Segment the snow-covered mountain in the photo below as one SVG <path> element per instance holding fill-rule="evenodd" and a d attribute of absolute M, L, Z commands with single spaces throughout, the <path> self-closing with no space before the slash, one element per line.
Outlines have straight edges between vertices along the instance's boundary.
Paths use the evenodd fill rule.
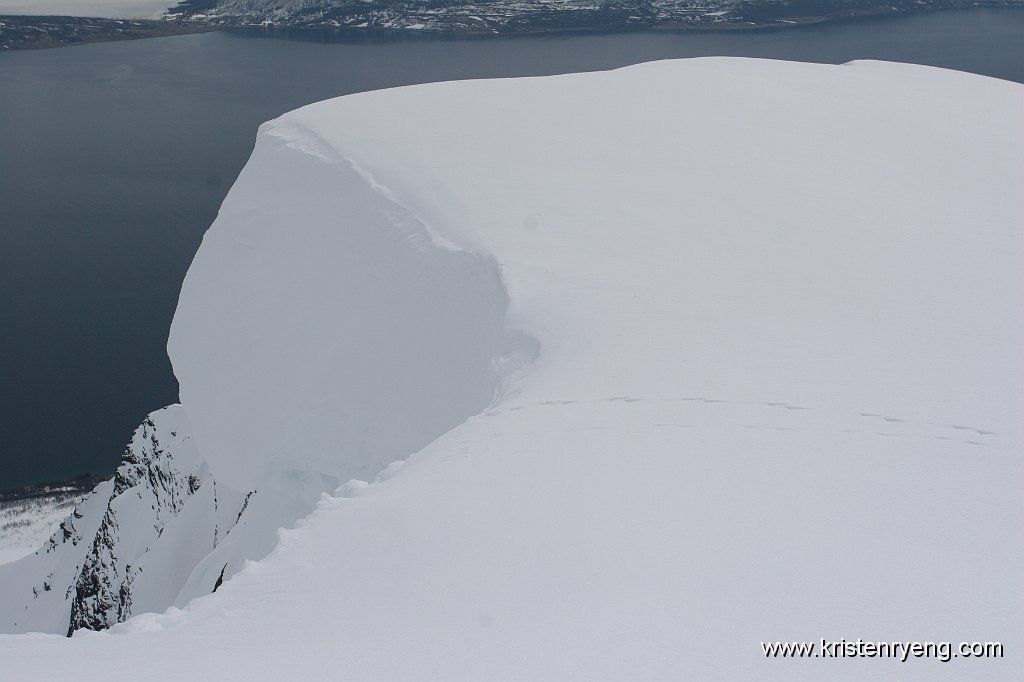
<path fill-rule="evenodd" d="M 305 107 L 262 126 L 251 158 L 211 227 L 183 285 L 169 345 L 183 403 L 135 434 L 120 496 L 103 489 L 80 507 L 79 547 L 105 535 L 99 551 L 40 567 L 85 585 L 83 615 L 116 621 L 127 583 L 133 618 L 101 634 L 0 637 L 4 673 L 27 682 L 95 673 L 96 679 L 605 680 L 1017 679 L 1013 652 L 1024 646 L 1024 545 L 1021 453 L 1024 442 L 1024 201 L 1023 86 L 927 67 L 867 62 L 838 66 L 716 58 L 651 63 L 610 72 L 528 79 L 443 83 L 360 94 Z M 1002 642 L 1005 659 L 767 658 L 763 641 Z M 238 563 L 214 595 L 226 549 L 263 491 L 304 503 L 349 477 L 279 540 L 265 560 Z M 251 526 L 265 530 L 303 513 L 298 503 Z"/>
<path fill-rule="evenodd" d="M 753 26 L 784 26 L 833 18 L 988 5 L 998 6 L 1020 4 L 1018 0 L 779 0 L 183 0 L 168 10 L 166 19 L 215 25 L 240 26 L 251 25 L 318 28 L 480 34 L 588 30 L 673 29 L 701 27 L 742 28 Z"/>
<path fill-rule="evenodd" d="M 150 551 L 204 482 L 213 488 L 188 432 L 187 421 L 180 406 L 173 406 L 149 416 L 135 433 L 124 454 L 114 478 L 103 482 L 73 509 L 47 543 L 28 558 L 0 567 L 0 612 L 4 632 L 44 631 L 65 633 L 79 628 L 100 629 L 127 619 L 153 574 L 167 590 L 176 591 L 183 585 L 165 582 L 167 569 L 174 572 L 187 571 L 188 555 L 153 554 L 158 561 L 151 561 Z M 203 544 L 187 534 L 182 539 L 192 554 L 203 551 Z M 161 610 L 172 604 L 173 600 L 157 605 Z"/>
<path fill-rule="evenodd" d="M 30 554 L 47 540 L 62 520 L 66 518 L 85 493 L 89 492 L 99 480 L 86 475 L 77 480 L 51 484 L 41 484 L 0 493 L 0 565 Z"/>
<path fill-rule="evenodd" d="M 45 544 L 32 555 L 0 567 L 0 633 L 28 632 L 69 633 L 79 629 L 102 630 L 139 613 L 161 612 L 173 605 L 183 606 L 196 597 L 211 593 L 240 569 L 246 559 L 261 559 L 275 546 L 277 529 L 289 524 L 312 509 L 313 501 L 269 488 L 240 493 L 215 481 L 197 452 L 185 412 L 180 405 L 172 405 L 148 416 L 135 432 L 112 479 L 102 482 L 72 510 Z"/>

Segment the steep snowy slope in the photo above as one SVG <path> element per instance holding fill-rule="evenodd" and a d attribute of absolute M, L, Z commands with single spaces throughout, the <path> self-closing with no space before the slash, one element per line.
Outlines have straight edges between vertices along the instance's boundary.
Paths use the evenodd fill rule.
<path fill-rule="evenodd" d="M 162 612 L 171 605 L 183 606 L 196 597 L 214 592 L 218 583 L 233 576 L 247 559 L 263 559 L 276 545 L 277 529 L 288 525 L 311 510 L 319 490 L 301 496 L 270 487 L 241 494 L 213 479 L 195 448 L 187 418 L 181 405 L 173 405 L 149 415 L 134 433 L 113 479 L 101 483 L 74 508 L 44 545 L 18 561 L 0 567 L 0 633 L 28 632 L 69 633 L 79 629 L 102 630 L 139 613 Z"/>
<path fill-rule="evenodd" d="M 199 452 L 216 479 L 241 490 L 266 481 L 305 488 L 374 470 L 404 446 L 417 453 L 373 482 L 343 484 L 269 556 L 186 609 L 137 617 L 99 636 L 0 638 L 0 657 L 15 680 L 49 680 L 93 670 L 104 680 L 246 679 L 463 680 L 1017 679 L 1024 607 L 1021 464 L 1024 364 L 1024 199 L 1024 87 L 930 68 L 874 63 L 833 66 L 705 58 L 552 78 L 438 84 L 358 95 L 309 106 L 263 126 L 252 159 L 233 189 L 185 281 L 169 347 Z M 1006 659 L 766 659 L 762 641 L 1002 641 Z"/>
<path fill-rule="evenodd" d="M 70 489 L 5 501 L 0 500 L 0 564 L 16 560 L 31 553 L 45 542 L 81 499 L 83 492 L 77 489 Z"/>
<path fill-rule="evenodd" d="M 33 554 L 17 562 L 0 567 L 0 632 L 43 631 L 61 633 L 84 627 L 96 630 L 126 619 L 146 587 L 173 591 L 172 600 L 160 605 L 161 610 L 172 602 L 182 584 L 167 580 L 167 571 L 174 572 L 172 564 L 149 562 L 151 548 L 208 477 L 191 441 L 187 421 L 181 406 L 173 406 L 150 415 L 136 431 L 123 456 L 114 478 L 102 483 L 76 507 L 47 542 Z M 176 557 L 177 570 L 185 570 L 189 562 L 186 555 Z M 191 538 L 192 553 L 202 552 L 202 544 Z M 214 527 L 212 512 L 207 522 Z"/>

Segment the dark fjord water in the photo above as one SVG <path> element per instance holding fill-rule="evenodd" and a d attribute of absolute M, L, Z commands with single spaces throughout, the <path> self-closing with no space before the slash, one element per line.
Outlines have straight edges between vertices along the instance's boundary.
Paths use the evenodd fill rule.
<path fill-rule="evenodd" d="M 830 24 L 774 32 L 650 33 L 474 39 L 347 40 L 324 44 L 309 40 L 260 39 L 224 32 L 42 51 L 0 54 L 0 488 L 77 474 L 112 470 L 132 429 L 147 412 L 176 400 L 176 386 L 164 349 L 180 283 L 203 233 L 250 152 L 258 124 L 297 106 L 346 93 L 436 80 L 548 74 L 610 68 L 653 59 L 713 55 L 733 55 L 834 63 L 866 58 L 930 64 L 1024 82 L 1024 8 L 964 10 Z"/>

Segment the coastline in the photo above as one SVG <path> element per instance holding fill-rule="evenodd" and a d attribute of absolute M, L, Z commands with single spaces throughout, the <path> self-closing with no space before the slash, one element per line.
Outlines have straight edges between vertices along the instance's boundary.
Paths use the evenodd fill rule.
<path fill-rule="evenodd" d="M 0 51 L 45 49 L 95 43 L 171 36 L 214 31 L 223 27 L 188 24 L 158 20 L 128 19 L 124 20 L 73 16 L 42 16 L 0 15 Z"/>
<path fill-rule="evenodd" d="M 931 13 L 976 9 L 980 6 L 962 7 L 922 8 L 907 10 L 884 7 L 851 10 L 829 15 L 798 16 L 761 22 L 718 22 L 702 24 L 666 23 L 654 26 L 590 27 L 524 27 L 501 31 L 467 30 L 446 31 L 427 29 L 364 28 L 307 26 L 273 26 L 234 24 L 200 24 L 161 20 L 122 20 L 85 17 L 0 15 L 0 51 L 43 49 L 125 40 L 133 40 L 219 31 L 223 30 L 252 37 L 265 37 L 317 42 L 349 41 L 363 39 L 371 42 L 407 39 L 457 39 L 529 36 L 557 36 L 653 32 L 658 33 L 723 33 L 779 31 L 831 23 L 843 23 Z M 983 5 L 994 8 L 1016 6 L 1011 3 Z"/>
<path fill-rule="evenodd" d="M 22 501 L 61 496 L 78 496 L 88 493 L 99 483 L 110 478 L 114 475 L 113 471 L 109 473 L 97 475 L 88 472 L 61 480 L 16 486 L 0 490 L 0 505 Z"/>

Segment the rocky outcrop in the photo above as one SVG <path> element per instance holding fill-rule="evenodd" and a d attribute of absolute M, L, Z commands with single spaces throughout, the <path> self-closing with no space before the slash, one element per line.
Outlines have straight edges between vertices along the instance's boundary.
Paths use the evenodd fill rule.
<path fill-rule="evenodd" d="M 80 629 L 104 630 L 140 611 L 164 610 L 180 599 L 188 600 L 202 592 L 181 594 L 195 566 L 218 545 L 218 535 L 241 520 L 245 496 L 222 490 L 215 494 L 216 485 L 191 440 L 187 417 L 181 405 L 174 405 L 150 414 L 134 432 L 113 478 L 102 482 L 78 503 L 40 550 L 16 562 L 0 566 L 0 632 L 41 631 L 68 634 Z M 213 591 L 212 581 L 205 589 L 205 593 Z M 227 505 L 222 520 L 221 505 Z"/>
<path fill-rule="evenodd" d="M 176 406 L 148 416 L 136 430 L 122 457 L 122 462 L 113 479 L 113 489 L 98 529 L 84 558 L 82 568 L 74 583 L 68 629 L 68 635 L 79 629 L 101 630 L 123 621 L 131 615 L 133 602 L 133 584 L 141 569 L 139 562 L 162 535 L 168 522 L 178 515 L 188 500 L 202 487 L 199 472 L 202 463 L 190 439 L 182 410 Z"/>
<path fill-rule="evenodd" d="M 113 478 L 101 482 L 77 504 L 39 551 L 20 560 L 0 566 L 0 634 L 36 631 L 72 635 L 77 629 L 104 630 L 140 613 L 161 612 L 172 606 L 184 606 L 194 598 L 213 592 L 240 570 L 247 560 L 262 559 L 276 545 L 277 529 L 309 513 L 317 496 L 333 482 L 301 479 L 298 485 L 278 485 L 240 493 L 214 479 L 194 443 L 187 415 L 182 405 L 173 405 L 149 415 L 135 431 Z"/>

